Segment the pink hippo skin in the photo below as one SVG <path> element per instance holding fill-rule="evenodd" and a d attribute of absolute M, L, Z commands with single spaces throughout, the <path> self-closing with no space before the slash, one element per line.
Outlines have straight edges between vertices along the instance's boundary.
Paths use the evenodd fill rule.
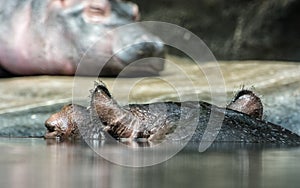
<path fill-rule="evenodd" d="M 130 28 L 113 32 L 106 33 L 117 27 L 136 21 L 139 17 L 138 6 L 130 2 L 118 0 L 95 0 L 91 1 L 85 0 L 10 0 L 10 1 L 0 1 L 0 77 L 11 75 L 38 75 L 42 74 L 53 75 L 74 75 L 83 55 L 87 54 L 84 60 L 85 65 L 77 73 L 81 75 L 88 75 L 93 76 L 96 69 L 102 68 L 100 75 L 107 76 L 115 76 L 128 65 L 136 60 L 147 57 L 164 57 L 164 46 L 159 38 L 151 34 L 141 27 L 136 25 Z M 145 66 L 138 67 L 133 71 L 142 72 L 149 74 L 158 74 L 163 68 L 163 62 L 157 62 L 145 69 Z M 138 43 L 138 45 L 129 45 L 133 43 Z M 108 63 L 107 60 L 112 57 Z"/>

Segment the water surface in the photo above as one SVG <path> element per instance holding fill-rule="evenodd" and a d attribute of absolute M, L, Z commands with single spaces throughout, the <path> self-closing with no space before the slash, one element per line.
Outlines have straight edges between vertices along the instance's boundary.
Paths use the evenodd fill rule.
<path fill-rule="evenodd" d="M 253 144 L 215 143 L 206 151 L 202 153 L 197 152 L 197 144 L 191 144 L 172 158 L 160 164 L 148 167 L 138 168 L 125 167 L 114 164 L 102 158 L 95 153 L 84 142 L 74 143 L 57 143 L 56 141 L 50 142 L 43 139 L 31 138 L 0 138 L 0 147 L 1 151 L 0 162 L 0 181 L 1 187 L 70 187 L 120 187 L 124 188 L 159 187 L 170 187 L 174 188 L 189 187 L 261 187 L 298 187 L 300 180 L 299 176 L 300 168 L 300 147 L 283 147 L 270 145 L 266 146 Z M 114 151 L 113 144 L 111 151 Z"/>

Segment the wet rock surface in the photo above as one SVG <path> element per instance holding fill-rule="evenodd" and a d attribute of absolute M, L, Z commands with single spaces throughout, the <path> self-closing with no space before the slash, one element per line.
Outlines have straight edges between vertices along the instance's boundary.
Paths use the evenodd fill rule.
<path fill-rule="evenodd" d="M 218 59 L 260 59 L 293 60 L 299 61 L 300 57 L 299 53 L 300 47 L 299 34 L 300 30 L 299 19 L 300 2 L 296 0 L 284 0 L 262 1 L 257 0 L 251 1 L 243 1 L 231 0 L 227 1 L 205 0 L 192 0 L 188 1 L 174 0 L 155 0 L 146 2 L 134 0 L 139 5 L 142 15 L 142 20 L 146 20 L 163 21 L 176 24 L 190 30 L 200 37 L 209 47 Z"/>
<path fill-rule="evenodd" d="M 0 103 L 0 136 L 11 137 L 42 137 L 45 131 L 43 123 L 53 112 L 59 110 L 64 104 L 72 101 L 72 89 L 73 77 L 64 77 L 38 76 L 36 77 L 20 77 L 0 79 L 0 88 L 1 92 Z"/>
<path fill-rule="evenodd" d="M 52 104 L 54 105 L 43 106 L 31 108 L 13 112 L 3 113 L 0 116 L 0 136 L 5 137 L 43 137 L 43 136 L 45 132 L 45 126 L 44 128 L 43 123 L 54 111 L 58 111 L 65 104 Z"/>

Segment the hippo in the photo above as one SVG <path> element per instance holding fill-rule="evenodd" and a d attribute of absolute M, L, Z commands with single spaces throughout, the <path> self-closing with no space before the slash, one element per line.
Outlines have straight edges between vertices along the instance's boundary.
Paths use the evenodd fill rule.
<path fill-rule="evenodd" d="M 158 37 L 148 32 L 141 26 L 134 24 L 130 27 L 114 30 L 115 28 L 138 21 L 139 17 L 139 13 L 137 5 L 128 1 L 114 0 L 71 0 L 67 1 L 61 0 L 14 0 L 10 1 L 0 1 L 0 77 L 24 75 L 40 75 L 44 74 L 51 75 L 81 75 L 94 76 L 91 70 L 101 67 L 100 75 L 105 76 L 115 76 L 128 65 L 141 58 L 152 57 L 164 57 L 165 52 L 163 43 Z M 146 74 L 156 74 L 163 69 L 164 64 L 161 60 L 145 70 L 144 66 L 137 67 L 135 71 L 142 71 Z M 85 63 L 84 68 L 76 72 L 79 62 Z M 81 58 L 86 55 L 84 59 Z"/>
<path fill-rule="evenodd" d="M 260 98 L 255 95 L 252 91 L 242 89 L 225 109 L 203 101 L 167 102 L 159 102 L 148 104 L 131 104 L 124 106 L 120 106 L 117 101 L 113 98 L 106 85 L 100 81 L 96 81 L 95 86 L 91 91 L 91 99 L 90 106 L 86 107 L 75 104 L 70 104 L 63 107 L 62 110 L 50 116 L 45 122 L 47 131 L 44 136 L 46 139 L 57 138 L 64 140 L 85 138 L 83 139 L 104 139 L 108 136 L 112 137 L 118 140 L 127 139 L 135 141 L 141 139 L 147 142 L 152 142 L 167 139 L 184 139 L 186 133 L 184 132 L 190 125 L 184 121 L 190 118 L 198 118 L 197 124 L 190 141 L 198 142 L 204 137 L 204 133 L 207 127 L 211 112 L 224 117 L 221 127 L 215 127 L 211 134 L 216 134 L 213 140 L 209 140 L 211 137 L 204 141 L 226 142 L 259 143 L 292 144 L 300 144 L 300 136 L 278 125 L 262 120 L 263 107 Z M 181 130 L 184 133 L 180 134 Z"/>

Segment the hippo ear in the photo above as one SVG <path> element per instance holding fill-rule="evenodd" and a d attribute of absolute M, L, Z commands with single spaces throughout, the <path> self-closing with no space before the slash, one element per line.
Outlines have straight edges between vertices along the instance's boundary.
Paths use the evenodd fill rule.
<path fill-rule="evenodd" d="M 98 92 L 102 91 L 103 92 L 110 98 L 112 98 L 112 97 L 108 89 L 107 90 L 107 86 L 100 80 L 96 81 L 94 83 L 94 92 L 95 92 L 99 91 Z"/>
<path fill-rule="evenodd" d="M 233 101 L 234 102 L 242 97 L 242 96 L 247 95 L 252 96 L 256 98 L 258 98 L 252 91 L 244 89 L 243 89 L 237 93 L 234 98 Z"/>
<path fill-rule="evenodd" d="M 242 90 L 238 92 L 235 97 L 230 103 L 227 107 L 229 109 L 235 110 L 249 115 L 255 118 L 262 119 L 263 113 L 263 105 L 259 97 L 251 91 L 249 90 Z"/>

